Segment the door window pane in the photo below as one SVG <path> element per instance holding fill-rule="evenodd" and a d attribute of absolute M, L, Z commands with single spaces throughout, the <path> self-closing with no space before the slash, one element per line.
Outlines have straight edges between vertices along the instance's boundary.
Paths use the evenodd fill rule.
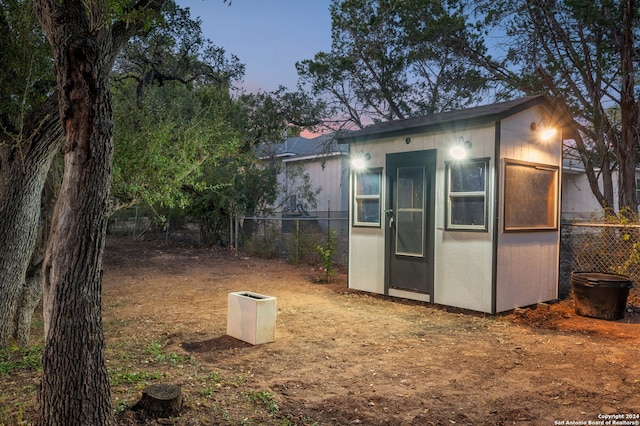
<path fill-rule="evenodd" d="M 424 252 L 424 202 L 425 198 L 424 189 L 424 181 L 425 171 L 424 167 L 401 167 L 397 169 L 396 212 L 395 216 L 396 220 L 396 254 L 411 256 L 423 256 Z"/>

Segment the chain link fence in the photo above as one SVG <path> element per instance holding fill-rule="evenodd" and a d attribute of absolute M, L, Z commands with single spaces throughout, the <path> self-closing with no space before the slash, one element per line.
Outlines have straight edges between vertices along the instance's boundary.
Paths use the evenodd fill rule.
<path fill-rule="evenodd" d="M 335 239 L 335 249 L 333 255 L 333 262 L 338 265 L 347 266 L 348 258 L 348 245 L 347 216 L 346 212 L 334 212 L 330 215 L 309 216 L 285 213 L 269 217 L 239 216 L 236 225 L 236 236 L 232 239 L 237 248 L 241 251 L 262 257 L 285 258 L 294 263 L 317 264 L 322 262 L 322 258 L 315 248 L 319 246 L 326 247 L 330 239 Z"/>
<path fill-rule="evenodd" d="M 600 223 L 567 223 L 562 226 L 561 264 L 560 273 L 560 282 L 561 294 L 570 288 L 570 273 L 574 271 L 611 273 L 625 275 L 632 279 L 636 283 L 640 283 L 640 225 L 624 225 Z"/>
<path fill-rule="evenodd" d="M 200 244 L 202 239 L 200 229 L 197 223 L 183 216 L 178 215 L 174 216 L 167 215 L 161 218 L 150 208 L 143 206 L 135 206 L 120 210 L 111 216 L 108 223 L 107 234 L 135 239 L 158 240 L 162 240 L 166 242 Z"/>
<path fill-rule="evenodd" d="M 222 245 L 249 255 L 272 258 L 283 258 L 293 263 L 317 265 L 323 261 L 315 246 L 325 246 L 332 236 L 337 240 L 333 258 L 335 265 L 348 265 L 348 212 L 319 212 L 312 216 L 293 213 L 283 213 L 266 217 L 240 215 L 232 218 L 222 230 Z M 561 230 L 560 280 L 559 285 L 561 299 L 567 297 L 571 292 L 570 276 L 572 271 L 615 273 L 627 276 L 640 285 L 640 225 L 620 225 L 601 223 L 563 223 Z M 152 211 L 143 207 L 132 207 L 118 212 L 109 221 L 109 233 L 134 239 L 153 239 L 179 243 L 202 244 L 203 239 L 198 224 L 183 217 L 168 217 L 161 223 L 153 219 Z"/>
<path fill-rule="evenodd" d="M 323 261 L 316 249 L 318 245 L 326 247 L 330 238 L 335 238 L 336 245 L 333 255 L 333 260 L 336 265 L 348 265 L 348 229 L 347 212 L 316 212 L 312 215 L 293 213 L 281 213 L 266 217 L 240 215 L 230 218 L 220 228 L 217 240 L 220 245 L 251 255 L 270 258 L 283 258 L 297 264 L 318 264 Z M 174 243 L 205 244 L 209 239 L 204 236 L 197 222 L 183 216 L 165 216 L 161 221 L 151 209 L 141 206 L 134 206 L 117 212 L 109 219 L 108 234 L 136 239 L 159 240 Z"/>

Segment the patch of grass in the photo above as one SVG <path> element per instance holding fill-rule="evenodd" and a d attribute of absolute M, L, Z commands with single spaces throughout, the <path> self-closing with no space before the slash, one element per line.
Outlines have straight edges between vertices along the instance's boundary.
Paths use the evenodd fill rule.
<path fill-rule="evenodd" d="M 215 372 L 209 372 L 204 378 L 204 380 L 209 381 L 213 381 L 214 383 L 218 383 L 223 381 L 224 378 L 219 373 Z"/>
<path fill-rule="evenodd" d="M 167 354 L 163 351 L 162 346 L 159 342 L 153 342 L 147 347 L 146 351 L 152 358 L 154 362 L 161 363 L 169 363 L 174 365 L 185 362 L 190 359 L 174 352 Z"/>
<path fill-rule="evenodd" d="M 112 320 L 103 322 L 103 330 L 106 331 L 111 331 L 125 328 L 134 322 L 130 319 L 114 319 Z"/>
<path fill-rule="evenodd" d="M 246 393 L 247 399 L 253 402 L 259 403 L 265 407 L 271 414 L 276 413 L 279 409 L 279 407 L 273 396 L 269 391 L 264 390 L 262 391 L 250 391 Z"/>
<path fill-rule="evenodd" d="M 4 426 L 5 425 L 22 424 L 26 424 L 24 417 L 25 417 L 22 408 L 18 407 L 14 412 L 10 412 L 7 408 L 0 406 L 0 425 Z"/>
<path fill-rule="evenodd" d="M 131 404 L 126 401 L 120 401 L 115 405 L 114 410 L 115 414 L 119 414 L 131 408 Z"/>
<path fill-rule="evenodd" d="M 41 361 L 43 350 L 43 345 L 33 345 L 35 346 L 23 347 L 12 347 L 0 349 L 0 375 L 9 375 L 18 370 L 32 370 L 41 371 Z"/>
<path fill-rule="evenodd" d="M 32 330 L 36 330 L 43 329 L 44 327 L 44 321 L 42 317 L 35 317 L 35 315 L 32 319 L 31 324 L 31 328 Z"/>
<path fill-rule="evenodd" d="M 110 383 L 114 386 L 122 384 L 128 384 L 145 383 L 151 381 L 160 379 L 164 376 L 160 373 L 156 372 L 149 373 L 140 371 L 134 372 L 118 370 L 110 370 L 109 373 L 109 377 Z"/>
<path fill-rule="evenodd" d="M 205 387 L 207 388 L 200 389 L 199 393 L 201 397 L 208 398 L 212 397 L 214 392 L 213 388 L 209 387 Z"/>

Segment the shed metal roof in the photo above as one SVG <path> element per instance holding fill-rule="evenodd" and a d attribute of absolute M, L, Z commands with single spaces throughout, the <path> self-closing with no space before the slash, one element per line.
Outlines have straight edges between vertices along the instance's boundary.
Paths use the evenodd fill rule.
<path fill-rule="evenodd" d="M 550 110 L 554 110 L 549 98 L 544 95 L 535 95 L 508 101 L 474 107 L 462 110 L 452 111 L 378 123 L 371 125 L 359 130 L 343 134 L 339 138 L 339 143 L 347 143 L 360 142 L 388 137 L 409 135 L 449 129 L 462 123 L 466 125 L 480 124 L 497 121 L 539 104 L 545 104 Z"/>

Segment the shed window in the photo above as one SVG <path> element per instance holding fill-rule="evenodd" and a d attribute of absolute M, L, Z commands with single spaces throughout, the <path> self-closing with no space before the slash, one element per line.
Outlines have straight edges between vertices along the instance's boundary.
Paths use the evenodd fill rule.
<path fill-rule="evenodd" d="M 462 162 L 446 162 L 447 188 L 447 197 L 446 230 L 470 230 L 487 231 L 487 172 L 489 159 L 475 159 Z"/>
<path fill-rule="evenodd" d="M 558 188 L 558 167 L 554 166 L 528 163 L 508 159 L 505 163 L 504 210 L 504 225 L 505 231 L 542 230 L 557 230 Z"/>
<path fill-rule="evenodd" d="M 381 206 L 381 191 L 382 169 L 372 169 L 354 174 L 354 198 L 353 202 L 354 206 L 353 226 L 380 226 Z"/>

